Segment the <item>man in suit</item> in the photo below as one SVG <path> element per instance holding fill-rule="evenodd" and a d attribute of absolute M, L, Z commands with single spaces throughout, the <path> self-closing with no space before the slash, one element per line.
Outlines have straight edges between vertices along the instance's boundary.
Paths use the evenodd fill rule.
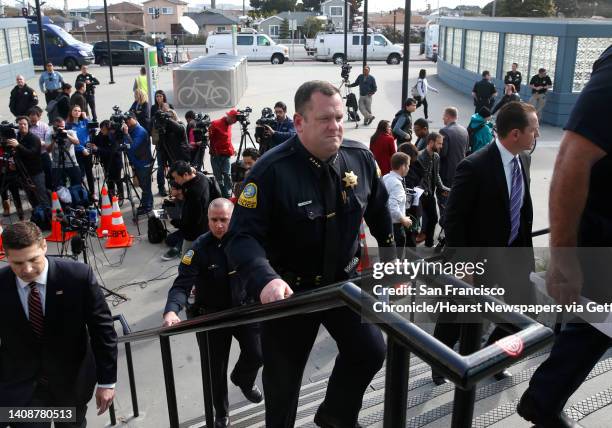
<path fill-rule="evenodd" d="M 116 379 L 117 339 L 110 311 L 91 269 L 85 264 L 46 257 L 47 245 L 39 228 L 32 222 L 21 222 L 5 227 L 2 238 L 9 266 L 0 270 L 0 407 L 59 406 L 76 408 L 76 421 L 56 424 L 56 427 L 86 427 L 86 409 L 97 382 L 95 396 L 99 416 L 107 410 L 113 399 Z M 23 423 L 24 427 L 49 427 L 51 423 L 33 424 Z"/>
<path fill-rule="evenodd" d="M 487 260 L 484 275 L 467 280 L 473 284 L 504 288 L 506 303 L 532 303 L 535 298 L 528 274 L 534 269 L 532 241 L 531 235 L 533 212 L 529 188 L 529 173 L 530 159 L 527 153 L 539 135 L 539 125 L 535 109 L 527 103 L 511 102 L 504 106 L 498 114 L 496 123 L 499 139 L 459 163 L 456 171 L 447 206 L 445 228 L 448 247 L 458 250 L 455 256 L 458 260 L 466 257 L 475 261 Z M 453 321 L 451 314 L 441 314 L 435 329 L 434 336 L 452 348 L 459 338 L 460 324 Z M 493 343 L 508 334 L 498 326 L 489 337 L 488 344 Z M 509 376 L 508 371 L 496 374 L 497 379 Z M 445 381 L 434 373 L 434 382 L 440 383 Z"/>

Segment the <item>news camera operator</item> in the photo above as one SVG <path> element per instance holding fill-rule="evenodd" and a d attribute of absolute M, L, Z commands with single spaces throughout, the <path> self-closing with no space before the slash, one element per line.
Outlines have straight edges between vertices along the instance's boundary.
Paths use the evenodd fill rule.
<path fill-rule="evenodd" d="M 142 190 L 141 203 L 137 210 L 137 215 L 143 215 L 148 213 L 152 210 L 153 204 L 153 197 L 151 189 L 151 175 L 153 160 L 151 151 L 149 135 L 146 129 L 139 124 L 135 113 L 130 111 L 125 114 L 125 121 L 121 127 L 124 136 L 123 143 L 130 146 L 127 152 L 129 160 L 134 170 L 140 186 Z"/>
<path fill-rule="evenodd" d="M 221 118 L 213 121 L 209 129 L 209 133 L 211 164 L 215 178 L 219 184 L 223 197 L 228 199 L 231 195 L 231 188 L 232 184 L 230 170 L 230 157 L 235 155 L 235 151 L 232 142 L 232 137 L 231 126 L 237 122 L 239 113 L 237 109 L 231 109 Z"/>
<path fill-rule="evenodd" d="M 123 197 L 123 185 L 121 181 L 121 175 L 123 164 L 122 152 L 119 146 L 120 142 L 117 140 L 115 131 L 111 129 L 111 121 L 105 120 L 100 123 L 100 129 L 97 135 L 94 136 L 91 147 L 93 152 L 97 154 L 103 167 L 104 172 L 109 192 L 111 196 L 118 196 L 121 200 Z"/>
<path fill-rule="evenodd" d="M 181 160 L 189 162 L 190 156 L 189 144 L 187 138 L 186 128 L 184 124 L 179 121 L 175 111 L 164 106 L 162 111 L 157 111 L 153 119 L 154 125 L 159 134 L 158 150 L 164 150 L 165 154 L 171 163 Z"/>
<path fill-rule="evenodd" d="M 264 138 L 260 144 L 260 151 L 262 154 L 266 151 L 282 143 L 295 135 L 296 132 L 293 121 L 287 115 L 287 107 L 285 103 L 279 100 L 274 106 L 274 112 L 275 120 L 265 121 L 265 122 L 261 119 L 257 121 L 257 125 L 264 128 L 263 134 Z M 265 147 L 261 145 L 265 142 Z"/>
<path fill-rule="evenodd" d="M 208 226 L 207 211 L 211 199 L 210 190 L 210 183 L 207 177 L 203 174 L 196 171 L 187 161 L 177 161 L 172 164 L 170 174 L 175 182 L 182 187 L 183 192 L 183 204 L 180 220 L 172 220 L 171 224 L 179 229 L 183 236 L 182 254 L 185 254 L 191 247 L 194 241 L 201 235 L 205 233 L 209 230 Z"/>
<path fill-rule="evenodd" d="M 197 170 L 201 170 L 203 166 L 206 147 L 208 146 L 208 129 L 211 123 L 210 117 L 206 114 L 199 113 L 189 110 L 185 115 L 187 126 L 186 130 L 190 149 L 190 162 Z"/>
<path fill-rule="evenodd" d="M 54 120 L 52 132 L 48 133 L 46 137 L 45 147 L 52 157 L 52 189 L 56 190 L 58 186 L 64 185 L 67 177 L 70 181 L 71 186 L 81 185 L 81 175 L 75 153 L 75 146 L 79 145 L 80 143 L 75 131 L 65 129 L 65 122 L 63 118 L 59 117 Z"/>
<path fill-rule="evenodd" d="M 14 149 L 8 145 L 8 141 L 15 138 L 15 124 L 4 120 L 0 124 L 0 188 L 5 217 L 10 216 L 10 206 L 8 196 L 8 190 L 11 193 L 19 219 L 23 221 L 24 215 L 19 191 L 20 185 L 20 179 L 14 157 Z"/>

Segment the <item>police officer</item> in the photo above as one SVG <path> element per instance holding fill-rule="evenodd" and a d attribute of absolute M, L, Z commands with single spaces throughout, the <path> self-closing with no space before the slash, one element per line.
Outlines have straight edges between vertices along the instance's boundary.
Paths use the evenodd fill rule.
<path fill-rule="evenodd" d="M 248 292 L 265 304 L 287 298 L 294 293 L 309 290 L 350 278 L 358 261 L 359 251 L 358 233 L 363 216 L 380 245 L 394 248 L 391 217 L 386 206 L 388 194 L 376 172 L 377 168 L 372 153 L 361 143 L 343 139 L 343 100 L 337 88 L 327 82 L 311 81 L 303 84 L 296 92 L 294 119 L 297 135 L 265 155 L 252 167 L 237 203 L 230 227 L 226 250 L 231 266 L 236 268 L 246 282 Z M 326 397 L 315 415 L 315 424 L 324 427 L 356 427 L 364 392 L 384 360 L 385 346 L 378 326 L 361 322 L 360 316 L 346 307 L 313 313 L 302 314 L 262 323 L 262 347 L 264 358 L 263 382 L 266 399 L 266 427 L 294 427 L 301 380 L 306 361 L 322 323 L 338 344 L 339 353 L 328 387 Z"/>
<path fill-rule="evenodd" d="M 491 76 L 489 71 L 486 70 L 482 72 L 482 80 L 476 82 L 473 88 L 472 95 L 474 100 L 475 110 L 475 114 L 483 107 L 487 107 L 488 109 L 492 109 L 497 92 L 495 85 L 491 81 Z"/>
<path fill-rule="evenodd" d="M 84 95 L 86 102 L 89 106 L 92 114 L 93 121 L 97 121 L 97 116 L 95 102 L 95 86 L 100 84 L 99 80 L 90 73 L 89 74 L 87 65 L 81 65 L 81 73 L 78 74 L 75 81 L 75 88 L 78 82 L 83 82 L 85 85 L 85 91 Z"/>
<path fill-rule="evenodd" d="M 522 80 L 522 76 L 521 72 L 517 70 L 518 66 L 518 63 L 512 63 L 511 70 L 507 72 L 504 79 L 505 85 L 512 84 L 516 90 L 517 93 L 520 93 L 521 86 Z"/>
<path fill-rule="evenodd" d="M 185 253 L 179 266 L 179 274 L 169 291 L 164 314 L 164 326 L 170 326 L 181 321 L 177 314 L 186 304 L 193 286 L 195 286 L 195 303 L 187 310 L 189 318 L 224 310 L 245 303 L 246 295 L 237 274 L 229 271 L 222 239 L 227 231 L 234 205 L 227 199 L 219 198 L 212 201 L 208 210 L 208 215 L 210 231 L 200 236 L 194 243 L 192 249 Z M 256 323 L 230 329 L 225 329 L 209 332 L 210 356 L 212 389 L 215 412 L 215 428 L 229 427 L 227 372 L 232 336 L 238 340 L 241 352 L 230 378 L 233 383 L 240 387 L 246 398 L 253 403 L 262 402 L 263 395 L 254 383 L 262 363 L 259 327 Z M 202 336 L 198 334 L 198 344 Z M 201 359 L 206 357 L 201 353 Z"/>
<path fill-rule="evenodd" d="M 269 140 L 269 148 L 272 148 L 284 142 L 296 134 L 293 120 L 287 116 L 287 107 L 285 103 L 279 100 L 274 107 L 274 113 L 276 117 L 276 120 L 272 126 L 264 125 L 264 136 Z"/>
<path fill-rule="evenodd" d="M 16 75 L 16 86 L 11 91 L 10 95 L 9 106 L 11 113 L 17 117 L 20 116 L 26 116 L 31 108 L 38 105 L 38 96 L 34 90 L 26 84 L 25 79 L 22 75 Z"/>

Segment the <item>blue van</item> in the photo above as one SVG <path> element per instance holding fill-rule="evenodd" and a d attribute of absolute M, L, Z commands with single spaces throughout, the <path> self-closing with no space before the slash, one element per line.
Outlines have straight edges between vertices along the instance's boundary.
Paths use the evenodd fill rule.
<path fill-rule="evenodd" d="M 52 62 L 56 66 L 65 66 L 67 70 L 72 71 L 78 68 L 82 65 L 93 63 L 94 59 L 93 49 L 92 45 L 80 42 L 62 28 L 56 25 L 52 24 L 48 17 L 43 17 L 43 30 L 45 38 L 45 44 L 47 56 L 47 60 Z M 30 43 L 34 65 L 43 65 L 42 55 L 40 46 L 39 31 L 37 21 L 33 19 L 28 19 L 28 30 L 30 37 Z"/>

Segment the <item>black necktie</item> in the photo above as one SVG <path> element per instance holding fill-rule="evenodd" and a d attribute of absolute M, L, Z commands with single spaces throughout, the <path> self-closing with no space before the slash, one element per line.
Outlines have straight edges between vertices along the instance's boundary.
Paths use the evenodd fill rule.
<path fill-rule="evenodd" d="M 333 283 L 336 278 L 336 270 L 338 251 L 338 244 L 339 238 L 337 213 L 338 189 L 338 183 L 337 178 L 330 165 L 325 162 L 322 167 L 321 185 L 323 196 L 325 212 L 325 245 L 323 255 L 323 283 L 328 284 Z"/>
<path fill-rule="evenodd" d="M 40 296 L 39 291 L 36 287 L 36 283 L 33 282 L 28 285 L 30 289 L 28 300 L 28 304 L 29 320 L 33 331 L 38 338 L 40 338 L 43 336 L 44 326 L 44 319 L 41 300 Z"/>

